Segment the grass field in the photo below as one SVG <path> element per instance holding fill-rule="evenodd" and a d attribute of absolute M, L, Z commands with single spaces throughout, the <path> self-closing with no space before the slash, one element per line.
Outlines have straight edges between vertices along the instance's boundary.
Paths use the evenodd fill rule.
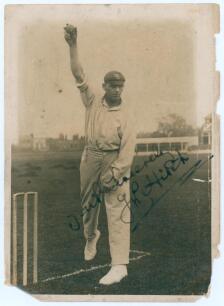
<path fill-rule="evenodd" d="M 159 174 L 159 169 L 163 169 L 168 156 L 160 156 L 153 162 L 148 163 L 141 172 L 135 175 L 132 180 L 132 190 L 135 191 L 136 183 L 140 186 L 138 191 L 132 194 L 133 216 L 140 226 L 131 235 L 131 261 L 128 268 L 129 276 L 120 283 L 107 287 L 99 286 L 98 281 L 109 269 L 110 258 L 108 240 L 108 233 L 104 206 L 102 206 L 99 225 L 102 234 L 98 246 L 98 253 L 95 259 L 90 263 L 84 262 L 83 257 L 84 242 L 82 228 L 76 231 L 69 226 L 75 216 L 81 224 L 80 189 L 79 169 L 80 155 L 72 153 L 60 153 L 50 154 L 45 153 L 33 155 L 13 155 L 12 166 L 12 193 L 27 191 L 37 191 L 39 195 L 38 218 L 38 268 L 39 280 L 36 285 L 29 284 L 24 290 L 34 293 L 47 294 L 122 294 L 173 295 L 200 295 L 207 291 L 210 282 L 211 270 L 211 226 L 210 183 L 192 180 L 195 179 L 208 180 L 208 173 L 209 165 L 206 154 L 202 156 L 188 155 L 189 159 L 185 164 L 181 164 L 168 178 L 163 180 L 161 184 L 154 184 L 150 196 L 153 200 L 155 205 L 146 216 L 146 212 L 151 205 L 149 197 L 143 195 L 143 189 L 148 177 L 153 177 L 153 172 Z M 19 284 L 22 278 L 22 203 L 20 200 L 18 204 L 19 231 L 18 248 L 18 268 Z M 198 158 L 205 161 L 182 185 L 180 178 L 196 162 Z M 146 157 L 135 157 L 132 169 L 135 171 L 137 165 L 142 165 Z M 29 230 L 32 235 L 32 231 L 31 208 L 29 218 Z M 32 269 L 32 262 L 30 257 L 29 266 L 29 275 Z M 29 241 L 29 253 L 32 251 L 31 241 Z"/>

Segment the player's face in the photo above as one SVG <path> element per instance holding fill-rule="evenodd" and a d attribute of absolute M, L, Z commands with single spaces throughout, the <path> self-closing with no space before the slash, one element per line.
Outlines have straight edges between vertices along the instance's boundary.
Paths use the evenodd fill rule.
<path fill-rule="evenodd" d="M 105 83 L 104 82 L 103 87 L 107 96 L 108 97 L 112 99 L 120 99 L 124 86 L 124 84 L 122 83 L 111 83 L 107 82 L 109 83 Z"/>

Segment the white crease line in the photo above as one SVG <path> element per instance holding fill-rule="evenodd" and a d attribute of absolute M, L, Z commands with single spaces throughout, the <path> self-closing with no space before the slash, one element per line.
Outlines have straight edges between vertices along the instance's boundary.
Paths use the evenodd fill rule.
<path fill-rule="evenodd" d="M 205 183 L 205 182 L 210 183 L 211 182 L 211 178 L 210 180 L 205 180 L 194 178 L 192 178 L 193 181 Z"/>
<path fill-rule="evenodd" d="M 143 251 L 134 250 L 130 250 L 130 253 L 135 253 L 142 254 L 150 256 L 151 254 L 151 253 Z"/>
<path fill-rule="evenodd" d="M 47 282 L 52 280 L 63 279 L 71 276 L 78 275 L 82 273 L 92 272 L 96 270 L 97 270 L 112 266 L 110 265 L 112 264 L 106 264 L 102 265 L 94 266 L 88 269 L 81 269 L 77 271 L 63 275 L 60 275 L 48 278 L 41 281 L 42 282 Z M 140 259 L 146 256 L 150 256 L 151 254 L 148 252 L 141 251 L 135 250 L 130 250 L 130 253 L 137 253 L 142 254 L 138 256 L 133 258 L 130 258 L 130 261 L 135 261 Z"/>

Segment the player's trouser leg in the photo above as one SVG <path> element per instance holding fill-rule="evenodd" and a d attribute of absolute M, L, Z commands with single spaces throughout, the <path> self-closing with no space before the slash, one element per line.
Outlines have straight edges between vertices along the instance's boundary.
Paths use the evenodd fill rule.
<path fill-rule="evenodd" d="M 102 202 L 102 196 L 99 192 L 99 187 L 98 183 L 101 170 L 102 160 L 102 154 L 95 152 L 85 150 L 83 153 L 82 159 L 80 167 L 81 192 L 81 199 L 82 211 L 84 230 L 84 235 L 86 239 L 91 239 L 95 237 L 98 224 L 98 219 L 100 210 L 100 206 Z"/>
<path fill-rule="evenodd" d="M 130 187 L 129 181 L 125 182 L 114 191 L 106 193 L 104 197 L 108 222 L 109 240 L 111 257 L 112 259 L 112 265 L 129 264 L 130 239 Z M 110 165 L 112 161 L 117 156 L 113 154 L 108 154 L 104 160 L 104 172 Z"/>

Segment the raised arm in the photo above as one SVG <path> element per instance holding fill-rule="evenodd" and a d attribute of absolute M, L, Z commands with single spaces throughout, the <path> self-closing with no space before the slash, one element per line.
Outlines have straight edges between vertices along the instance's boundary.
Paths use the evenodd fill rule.
<path fill-rule="evenodd" d="M 64 28 L 65 32 L 64 36 L 66 41 L 68 44 L 69 45 L 70 57 L 71 70 L 78 84 L 83 82 L 85 77 L 84 74 L 83 69 L 79 61 L 78 55 L 77 40 L 77 28 L 71 25 L 67 24 Z"/>
<path fill-rule="evenodd" d="M 65 39 L 69 46 L 70 58 L 71 71 L 76 80 L 77 86 L 79 88 L 82 100 L 85 106 L 87 107 L 91 105 L 93 101 L 95 96 L 94 95 L 90 89 L 88 84 L 87 83 L 83 69 L 79 61 L 78 53 L 77 40 L 77 28 L 71 25 L 67 24 L 64 28 L 65 33 L 64 35 Z"/>

